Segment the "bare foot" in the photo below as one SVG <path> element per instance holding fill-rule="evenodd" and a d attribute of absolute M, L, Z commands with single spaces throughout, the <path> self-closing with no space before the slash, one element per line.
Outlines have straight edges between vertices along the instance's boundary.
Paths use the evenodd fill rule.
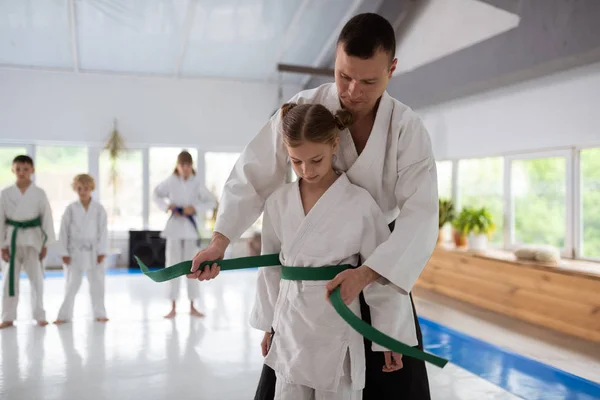
<path fill-rule="evenodd" d="M 109 321 L 109 319 L 105 317 L 99 317 L 101 318 L 96 318 L 96 321 L 99 322 L 105 323 L 105 322 Z"/>
<path fill-rule="evenodd" d="M 55 323 L 53 324 L 60 325 L 61 325 L 67 322 L 66 320 L 57 320 L 53 322 Z"/>
<path fill-rule="evenodd" d="M 37 324 L 42 327 L 48 325 L 48 322 L 44 320 L 40 320 L 42 321 L 37 321 Z"/>
<path fill-rule="evenodd" d="M 169 319 L 170 319 L 175 317 L 176 313 L 176 310 L 174 309 L 172 309 L 168 314 L 163 317 Z"/>
<path fill-rule="evenodd" d="M 190 313 L 191 315 L 196 317 L 203 318 L 205 315 L 202 313 L 198 311 L 194 308 L 192 307 L 190 311 Z"/>
<path fill-rule="evenodd" d="M 3 321 L 0 325 L 0 329 L 3 329 L 9 327 L 14 326 L 14 322 L 12 321 Z"/>

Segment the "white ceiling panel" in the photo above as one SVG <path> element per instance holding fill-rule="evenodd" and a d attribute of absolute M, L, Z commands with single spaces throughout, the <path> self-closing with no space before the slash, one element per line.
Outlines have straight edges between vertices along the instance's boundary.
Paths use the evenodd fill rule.
<path fill-rule="evenodd" d="M 76 0 L 79 60 L 81 69 L 86 70 L 159 74 L 175 74 L 178 55 L 184 38 L 183 27 L 189 0 Z"/>
<path fill-rule="evenodd" d="M 33 67 L 62 68 L 71 68 L 72 64 L 71 41 L 68 6 L 68 0 L 0 0 L 0 64 Z"/>
<path fill-rule="evenodd" d="M 304 0 L 224 0 L 218 1 L 204 0 L 197 3 L 193 24 L 180 72 L 181 76 L 201 76 L 244 79 L 266 80 L 276 69 L 277 57 L 286 41 L 286 33 L 296 14 L 301 8 Z"/>
<path fill-rule="evenodd" d="M 280 61 L 287 64 L 312 65 L 320 54 L 331 35 L 335 35 L 339 34 L 338 26 L 355 2 L 354 0 L 313 0 L 309 5 L 302 15 L 297 25 L 299 29 L 296 29 L 294 36 L 290 43 L 286 48 Z"/>

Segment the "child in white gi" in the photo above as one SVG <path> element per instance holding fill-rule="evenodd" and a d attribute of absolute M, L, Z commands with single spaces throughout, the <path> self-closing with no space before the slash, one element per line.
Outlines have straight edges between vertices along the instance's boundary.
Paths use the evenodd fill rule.
<path fill-rule="evenodd" d="M 262 254 L 279 253 L 282 265 L 308 268 L 341 264 L 360 265 L 390 234 L 384 215 L 372 196 L 364 189 L 351 183 L 347 175 L 334 169 L 333 165 L 340 141 L 339 132 L 351 123 L 352 115 L 347 111 L 339 111 L 334 115 L 321 104 L 287 104 L 282 107 L 282 138 L 298 180 L 277 189 L 266 201 L 263 217 Z M 274 370 L 276 375 L 275 399 L 361 400 L 365 381 L 365 352 L 363 338 L 342 319 L 328 301 L 327 281 L 301 281 L 281 280 L 281 267 L 259 268 L 255 304 L 249 321 L 252 326 L 266 332 L 261 345 L 266 364 Z M 399 291 L 384 278 L 375 276 L 369 267 L 359 266 L 360 274 L 369 283 L 362 292 L 371 310 L 371 323 L 377 329 L 410 346 L 417 344 L 413 313 L 409 297 Z M 384 352 L 382 371 L 391 372 L 402 367 L 401 356 L 373 343 L 372 350 Z M 357 298 L 348 305 L 355 314 L 361 315 L 359 302 Z"/>
<path fill-rule="evenodd" d="M 62 217 L 59 240 L 62 254 L 63 266 L 66 278 L 65 291 L 65 298 L 59 311 L 57 319 L 54 323 L 59 324 L 72 320 L 75 297 L 81 285 L 83 273 L 85 270 L 88 282 L 94 318 L 99 322 L 108 322 L 104 301 L 104 290 L 105 273 L 103 263 L 107 250 L 107 215 L 103 206 L 91 198 L 91 194 L 95 188 L 95 181 L 89 174 L 79 174 L 73 178 L 72 188 L 78 194 L 79 199 L 68 206 Z"/>
<path fill-rule="evenodd" d="M 191 154 L 184 150 L 178 155 L 176 167 L 172 175 L 162 182 L 154 189 L 153 200 L 158 207 L 171 215 L 160 237 L 166 238 L 166 265 L 168 266 L 192 259 L 199 249 L 199 235 L 196 217 L 216 206 L 216 200 L 196 175 Z M 199 281 L 181 277 L 168 282 L 168 297 L 171 301 L 171 310 L 164 318 L 173 318 L 176 314 L 176 300 L 178 299 L 181 282 L 186 280 L 191 315 L 198 317 L 205 316 L 194 307 L 194 300 L 199 299 Z"/>
<path fill-rule="evenodd" d="M 33 159 L 26 155 L 18 155 L 13 161 L 12 170 L 16 177 L 16 184 L 6 188 L 0 193 L 0 242 L 2 246 L 3 274 L 3 288 L 2 321 L 0 329 L 12 326 L 16 316 L 19 294 L 19 278 L 21 270 L 25 271 L 29 278 L 31 286 L 31 298 L 33 317 L 41 327 L 47 325 L 43 302 L 43 268 L 40 262 L 45 258 L 47 251 L 47 245 L 53 243 L 55 239 L 51 208 L 45 193 L 42 189 L 33 184 L 31 177 L 35 171 Z"/>

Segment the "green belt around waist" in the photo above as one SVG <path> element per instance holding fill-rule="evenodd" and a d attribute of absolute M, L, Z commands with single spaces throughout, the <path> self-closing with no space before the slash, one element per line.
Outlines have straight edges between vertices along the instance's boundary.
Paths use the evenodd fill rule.
<path fill-rule="evenodd" d="M 369 340 L 397 353 L 425 361 L 442 368 L 447 364 L 448 360 L 436 356 L 400 342 L 369 325 L 351 311 L 342 300 L 339 287 L 331 293 L 330 300 L 339 315 L 354 329 Z M 354 266 L 346 265 L 329 266 L 309 268 L 300 267 L 282 266 L 281 279 L 290 280 L 331 280 L 339 273 Z M 221 270 L 231 270 L 261 267 L 280 266 L 279 253 L 259 256 L 247 257 L 206 262 L 202 263 L 200 269 L 215 263 L 220 266 Z M 138 257 L 134 256 L 140 268 L 144 274 L 156 282 L 164 282 L 190 273 L 193 261 L 185 261 L 158 271 L 150 271 L 147 267 Z"/>
<path fill-rule="evenodd" d="M 8 276 L 9 282 L 9 296 L 14 297 L 15 270 L 14 261 L 15 263 L 16 248 L 16 244 L 17 234 L 20 229 L 24 229 L 37 227 L 41 227 L 41 220 L 39 217 L 34 219 L 25 221 L 17 221 L 9 219 L 6 219 L 6 224 L 14 227 L 11 237 L 10 255 L 9 266 L 9 272 Z M 46 233 L 42 230 L 44 238 L 44 244 L 47 239 Z"/>

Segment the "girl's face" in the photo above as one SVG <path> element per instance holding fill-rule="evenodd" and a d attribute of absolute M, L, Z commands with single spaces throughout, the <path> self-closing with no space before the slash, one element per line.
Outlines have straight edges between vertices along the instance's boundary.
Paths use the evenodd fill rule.
<path fill-rule="evenodd" d="M 320 182 L 322 178 L 332 172 L 333 168 L 333 157 L 338 148 L 339 138 L 336 138 L 335 143 L 318 143 L 307 141 L 296 147 L 286 146 L 294 171 L 298 177 L 310 184 L 314 184 Z"/>
<path fill-rule="evenodd" d="M 188 178 L 192 175 L 193 171 L 193 167 L 192 164 L 190 164 L 186 163 L 182 164 L 181 163 L 177 165 L 177 170 L 180 176 L 184 178 Z"/>

